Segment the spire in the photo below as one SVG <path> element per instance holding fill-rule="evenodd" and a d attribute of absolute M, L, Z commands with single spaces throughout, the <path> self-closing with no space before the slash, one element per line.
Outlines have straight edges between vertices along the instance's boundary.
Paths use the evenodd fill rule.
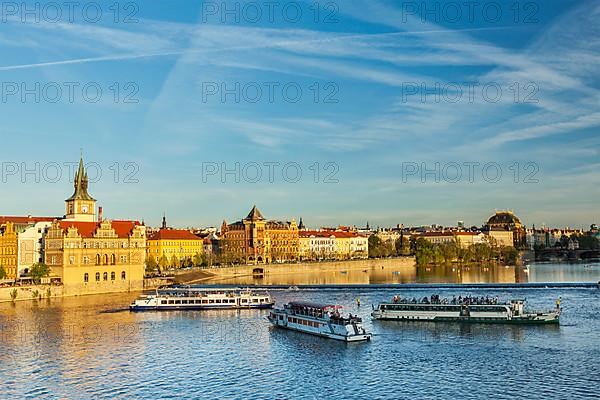
<path fill-rule="evenodd" d="M 166 215 L 163 211 L 162 225 L 162 229 L 167 229 Z"/>
<path fill-rule="evenodd" d="M 255 204 L 246 218 L 246 220 L 263 220 L 265 219 L 262 215 L 261 213 L 256 206 Z"/>
<path fill-rule="evenodd" d="M 87 190 L 88 188 L 88 176 L 85 170 L 84 166 L 83 155 L 80 158 L 78 169 L 75 175 L 74 182 L 74 194 L 66 201 L 73 200 L 85 200 L 96 201 L 89 194 Z"/>
<path fill-rule="evenodd" d="M 302 217 L 300 217 L 298 228 L 298 229 L 303 230 L 305 230 L 306 229 L 304 225 Z"/>

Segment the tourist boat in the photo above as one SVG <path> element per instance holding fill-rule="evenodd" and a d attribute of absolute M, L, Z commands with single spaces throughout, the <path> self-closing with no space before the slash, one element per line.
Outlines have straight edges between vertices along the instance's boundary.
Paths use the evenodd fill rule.
<path fill-rule="evenodd" d="M 542 312 L 525 310 L 525 299 L 515 299 L 503 304 L 498 302 L 497 298 L 492 300 L 488 298 L 480 299 L 466 298 L 466 300 L 455 301 L 439 300 L 439 296 L 433 302 L 426 298 L 420 301 L 400 300 L 399 296 L 395 296 L 391 303 L 382 303 L 371 314 L 374 319 L 381 320 L 420 321 L 449 322 L 482 323 L 525 324 L 558 324 L 561 311 L 559 307 L 552 311 Z"/>
<path fill-rule="evenodd" d="M 270 312 L 268 319 L 271 323 L 277 327 L 293 330 L 328 338 L 349 342 L 363 341 L 371 339 L 371 334 L 366 332 L 362 325 L 362 319 L 350 314 L 347 318 L 341 315 L 342 307 L 337 305 L 327 305 L 304 302 L 290 302 L 281 309 L 276 309 Z"/>
<path fill-rule="evenodd" d="M 153 294 L 141 296 L 130 305 L 130 310 L 134 311 L 157 310 L 192 310 L 215 309 L 243 309 L 272 308 L 274 304 L 272 297 L 266 292 L 257 292 L 249 289 L 231 288 L 205 288 L 183 287 L 170 287 L 166 288 L 159 288 Z"/>

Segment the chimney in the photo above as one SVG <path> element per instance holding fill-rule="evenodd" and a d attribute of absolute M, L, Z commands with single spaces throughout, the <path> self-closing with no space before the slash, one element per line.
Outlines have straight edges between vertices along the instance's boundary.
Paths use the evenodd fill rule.
<path fill-rule="evenodd" d="M 102 222 L 102 219 L 103 209 L 101 205 L 98 209 L 98 221 L 101 222 Z"/>

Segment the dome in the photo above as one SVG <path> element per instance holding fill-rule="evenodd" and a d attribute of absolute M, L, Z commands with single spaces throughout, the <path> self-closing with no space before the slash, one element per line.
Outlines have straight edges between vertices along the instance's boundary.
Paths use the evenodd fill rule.
<path fill-rule="evenodd" d="M 512 225 L 521 226 L 521 222 L 518 217 L 509 211 L 501 211 L 496 213 L 487 220 L 487 225 L 491 226 L 498 225 Z"/>

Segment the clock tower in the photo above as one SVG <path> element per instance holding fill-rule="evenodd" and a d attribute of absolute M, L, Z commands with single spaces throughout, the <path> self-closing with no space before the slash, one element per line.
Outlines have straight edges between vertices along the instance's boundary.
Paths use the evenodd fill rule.
<path fill-rule="evenodd" d="M 88 190 L 88 179 L 87 172 L 85 172 L 83 159 L 81 156 L 79 164 L 79 167 L 74 179 L 74 194 L 66 200 L 66 216 L 65 220 L 88 222 L 96 222 L 96 200 L 89 195 Z"/>

